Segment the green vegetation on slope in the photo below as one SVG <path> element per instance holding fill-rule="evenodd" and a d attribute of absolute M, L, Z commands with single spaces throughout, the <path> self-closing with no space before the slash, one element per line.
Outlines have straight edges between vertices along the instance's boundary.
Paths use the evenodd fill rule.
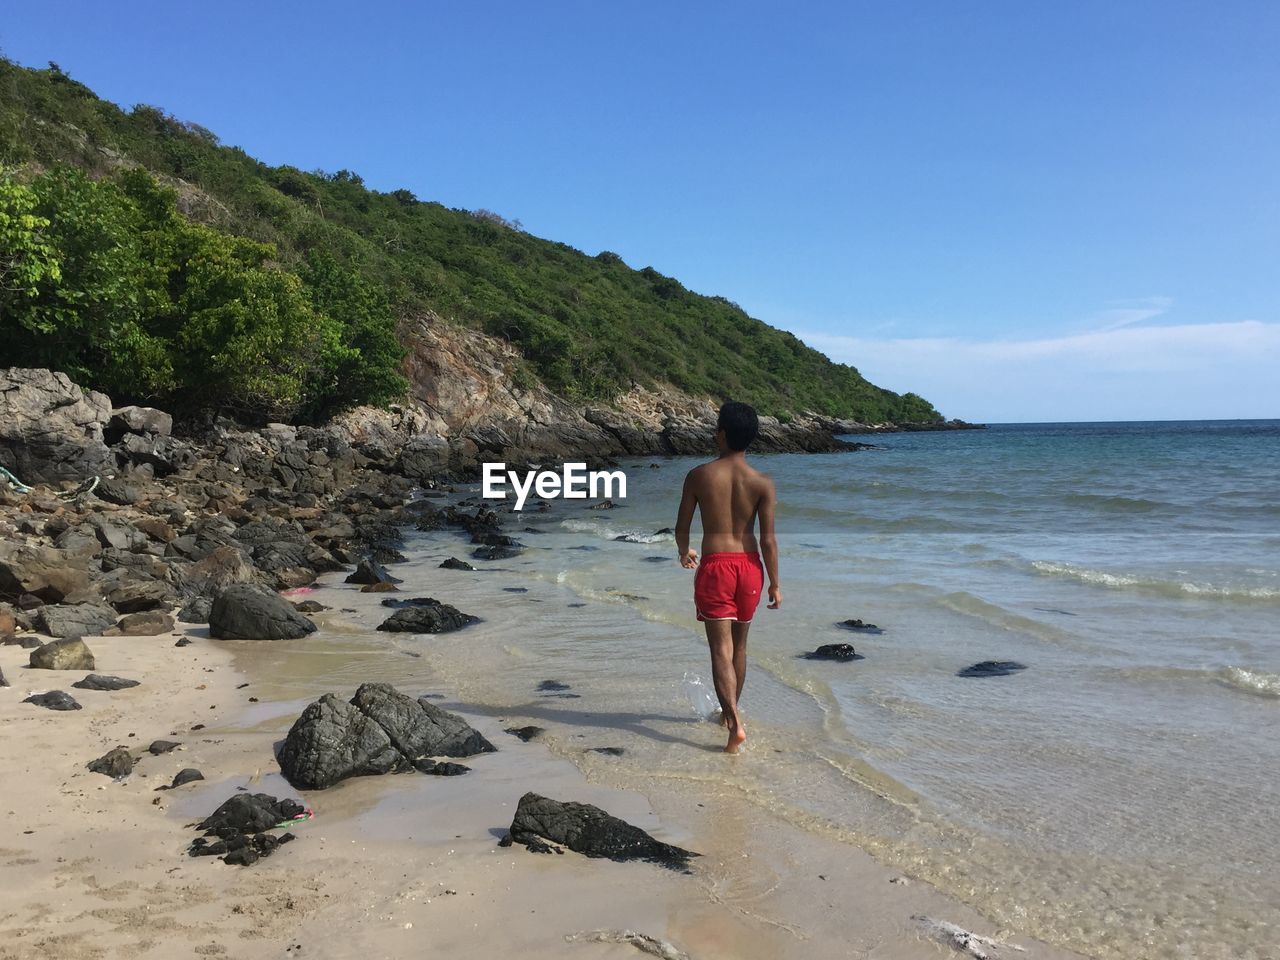
<path fill-rule="evenodd" d="M 809 410 L 872 421 L 931 421 L 941 419 L 930 404 L 913 394 L 898 395 L 870 384 L 852 367 L 833 363 L 792 335 L 761 323 L 724 298 L 697 295 L 653 269 L 633 270 L 608 251 L 591 257 L 560 243 L 534 238 L 496 215 L 454 210 L 419 200 L 408 191 L 374 192 L 348 170 L 330 174 L 263 165 L 237 148 L 220 146 L 214 134 L 143 105 L 124 112 L 56 69 L 31 70 L 0 59 L 0 164 L 27 170 L 70 164 L 95 176 L 114 175 L 126 198 L 130 188 L 117 171 L 138 164 L 177 188 L 176 207 L 201 230 L 231 235 L 225 256 L 252 240 L 260 257 L 241 256 L 244 271 L 268 274 L 276 286 L 266 339 L 288 350 L 291 331 L 307 329 L 320 340 L 301 352 L 306 370 L 277 370 L 298 380 L 286 402 L 301 412 L 375 398 L 361 387 L 360 376 L 374 376 L 384 396 L 394 352 L 381 336 L 383 304 L 399 317 L 427 309 L 512 341 L 548 387 L 573 399 L 609 399 L 633 385 L 672 384 L 690 393 L 749 400 L 765 412 L 783 415 Z M 248 314 L 222 323 L 252 337 L 258 306 L 231 297 Z M 179 350 L 205 351 L 216 345 L 217 330 L 205 330 L 214 341 L 171 339 Z M 303 323 L 290 311 L 297 308 L 334 322 Z M 49 238 L 43 227 L 22 241 L 39 246 Z M 92 375 L 101 353 L 75 361 Z M 168 330 L 185 305 L 170 300 Z M 109 383 L 108 365 L 92 381 Z M 0 327 L 12 326 L 7 310 Z"/>

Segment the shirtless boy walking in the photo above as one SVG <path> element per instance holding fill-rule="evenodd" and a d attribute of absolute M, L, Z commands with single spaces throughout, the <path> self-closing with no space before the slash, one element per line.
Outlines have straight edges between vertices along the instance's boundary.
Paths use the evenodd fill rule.
<path fill-rule="evenodd" d="M 725 751 L 734 754 L 747 737 L 737 705 L 745 683 L 747 635 L 763 589 L 762 553 L 769 578 L 768 609 L 778 609 L 782 601 L 778 572 L 778 552 L 774 526 L 776 496 L 773 481 L 747 464 L 745 451 L 759 431 L 756 411 L 746 403 L 728 402 L 720 408 L 715 437 L 719 451 L 718 459 L 691 470 L 685 478 L 675 531 L 680 562 L 686 569 L 695 569 L 694 596 L 697 618 L 704 623 L 711 656 L 714 685 L 729 735 Z M 703 535 L 701 564 L 697 551 L 689 549 L 690 531 L 695 507 L 700 510 Z M 760 530 L 758 540 L 754 529 L 758 517 Z"/>

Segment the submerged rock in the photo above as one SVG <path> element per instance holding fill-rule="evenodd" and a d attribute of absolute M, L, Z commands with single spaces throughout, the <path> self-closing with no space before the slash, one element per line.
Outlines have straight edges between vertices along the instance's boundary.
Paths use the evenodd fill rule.
<path fill-rule="evenodd" d="M 91 674 L 71 685 L 76 688 L 98 691 L 116 691 L 141 685 L 139 681 L 108 675 Z"/>
<path fill-rule="evenodd" d="M 519 556 L 522 551 L 520 547 L 501 545 L 483 545 L 472 551 L 471 556 L 476 559 L 488 561 L 507 559 Z"/>
<path fill-rule="evenodd" d="M 384 601 L 384 604 L 401 606 L 401 608 L 376 628 L 381 631 L 419 633 L 443 633 L 457 630 L 479 621 L 477 617 L 462 613 L 452 606 L 430 598 L 415 598 L 407 601 Z"/>
<path fill-rule="evenodd" d="M 86 765 L 88 770 L 117 779 L 127 776 L 132 772 L 136 761 L 128 749 L 122 746 L 118 746 L 104 755 Z"/>
<path fill-rule="evenodd" d="M 543 680 L 537 686 L 537 691 L 550 692 L 566 691 L 572 688 L 571 686 L 557 680 Z"/>
<path fill-rule="evenodd" d="M 845 629 L 872 634 L 880 634 L 884 631 L 874 624 L 870 624 L 866 623 L 860 619 L 849 619 L 838 622 L 836 625 Z"/>
<path fill-rule="evenodd" d="M 54 691 L 30 696 L 21 701 L 57 711 L 69 711 L 82 709 L 81 705 L 69 695 L 62 691 Z"/>
<path fill-rule="evenodd" d="M 306 708 L 293 725 L 278 753 L 282 774 L 298 789 L 324 789 L 348 777 L 380 774 L 406 769 L 422 757 L 466 757 L 496 749 L 462 718 L 436 707 L 424 698 L 416 700 L 401 693 L 386 683 L 365 683 L 348 703 L 329 693 Z"/>
<path fill-rule="evenodd" d="M 528 725 L 523 727 L 511 728 L 507 728 L 503 731 L 525 742 L 529 742 L 546 732 L 544 728 L 534 725 Z"/>
<path fill-rule="evenodd" d="M 700 855 L 657 840 L 643 830 L 613 816 L 593 805 L 557 801 L 529 792 L 520 799 L 506 842 L 521 843 L 538 852 L 549 852 L 548 842 L 561 844 L 569 849 L 589 857 L 622 861 L 639 859 L 678 869 L 686 868 L 690 859 Z"/>
<path fill-rule="evenodd" d="M 416 761 L 414 765 L 417 770 L 424 774 L 439 776 L 457 776 L 470 772 L 471 768 L 465 765 L 453 762 L 420 759 Z"/>
<path fill-rule="evenodd" d="M 448 569 L 469 571 L 473 571 L 477 568 L 467 562 L 454 557 L 449 557 L 440 564 L 439 568 Z"/>
<path fill-rule="evenodd" d="M 957 677 L 976 678 L 1006 676 L 1025 669 L 1026 665 L 1013 661 L 983 661 L 974 664 L 957 672 Z"/>
<path fill-rule="evenodd" d="M 29 666 L 33 668 L 57 670 L 93 670 L 95 666 L 94 656 L 82 639 L 63 639 L 50 641 L 32 650 L 29 659 Z"/>
<path fill-rule="evenodd" d="M 853 646 L 847 643 L 837 643 L 821 645 L 816 650 L 803 654 L 804 659 L 819 660 L 849 661 L 865 659 L 862 655 L 857 654 Z"/>
<path fill-rule="evenodd" d="M 288 601 L 267 589 L 251 584 L 234 584 L 221 592 L 213 603 L 210 611 L 209 624 L 211 636 L 218 639 L 266 640 L 297 639 L 316 631 L 316 625 L 294 609 Z"/>
<path fill-rule="evenodd" d="M 382 565 L 369 558 L 364 558 L 358 564 L 356 570 L 346 578 L 345 583 L 368 585 L 383 584 L 395 584 L 403 581 L 390 575 Z"/>

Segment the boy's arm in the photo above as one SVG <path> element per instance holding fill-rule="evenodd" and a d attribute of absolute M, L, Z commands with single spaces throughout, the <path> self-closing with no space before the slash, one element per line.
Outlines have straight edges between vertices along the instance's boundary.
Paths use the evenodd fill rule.
<path fill-rule="evenodd" d="M 766 486 L 758 508 L 758 515 L 760 527 L 760 543 L 764 564 L 770 583 L 768 591 L 768 608 L 777 609 L 781 606 L 782 598 L 778 569 L 778 548 L 774 524 L 776 500 L 776 491 L 771 480 L 766 479 Z"/>
<path fill-rule="evenodd" d="M 691 525 L 697 502 L 693 481 L 693 470 L 685 478 L 675 529 L 675 535 L 678 554 L 682 566 L 691 569 L 697 566 L 697 552 L 690 550 L 689 546 Z"/>

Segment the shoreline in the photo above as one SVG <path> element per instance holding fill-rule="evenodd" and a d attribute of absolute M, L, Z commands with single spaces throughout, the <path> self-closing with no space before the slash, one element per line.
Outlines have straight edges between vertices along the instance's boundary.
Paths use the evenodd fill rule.
<path fill-rule="evenodd" d="M 564 937 L 595 929 L 628 928 L 672 942 L 695 958 L 785 956 L 907 958 L 939 956 L 939 947 L 911 917 L 922 913 L 992 936 L 996 931 L 971 909 L 883 866 L 860 849 L 811 835 L 731 795 L 711 795 L 666 783 L 643 794 L 594 783 L 590 774 L 538 741 L 524 744 L 502 732 L 501 708 L 489 716 L 443 700 L 489 737 L 500 751 L 475 760 L 472 774 L 452 780 L 411 774 L 353 779 L 326 791 L 296 793 L 279 777 L 271 748 L 302 706 L 297 697 L 272 698 L 271 661 L 311 641 L 210 641 L 204 628 L 187 628 L 194 644 L 173 649 L 173 636 L 92 639 L 100 671 L 134 677 L 143 686 L 114 693 L 82 693 L 83 711 L 55 715 L 5 695 L 4 716 L 40 730 L 41 754 L 26 751 L 31 736 L 6 737 L 3 758 L 45 816 L 13 831 L 16 844 L 4 863 L 6 889 L 22 889 L 0 919 L 0 958 L 19 957 L 27 946 L 43 944 L 70 958 L 165 955 L 177 938 L 199 940 L 199 956 L 269 956 L 301 942 L 304 956 L 399 956 L 431 945 L 465 957 L 518 946 L 521 956 L 632 956 L 635 948 L 618 944 L 566 944 Z M 545 857 L 497 848 L 495 835 L 524 789 L 598 805 L 660 836 L 703 853 L 689 877 L 644 864 L 615 864 L 577 856 Z M 184 854 L 193 833 L 180 825 L 206 815 L 239 786 L 279 796 L 301 796 L 317 818 L 294 829 L 300 839 L 259 864 L 244 869 Z M 83 769 L 83 763 L 115 745 L 147 742 L 176 732 L 188 740 L 181 753 L 143 758 L 137 771 L 121 785 Z M 18 668 L 20 648 L 2 646 L 0 663 L 18 693 L 50 673 Z M 209 778 L 169 792 L 152 792 L 174 769 L 195 765 Z M 325 601 L 359 594 L 331 573 L 310 596 Z M 1014 937 L 1050 960 L 1076 955 Z M 383 655 L 393 669 L 404 654 L 387 645 Z M 696 731 L 712 748 L 719 728 Z M 733 762 L 709 753 L 708 762 Z"/>

